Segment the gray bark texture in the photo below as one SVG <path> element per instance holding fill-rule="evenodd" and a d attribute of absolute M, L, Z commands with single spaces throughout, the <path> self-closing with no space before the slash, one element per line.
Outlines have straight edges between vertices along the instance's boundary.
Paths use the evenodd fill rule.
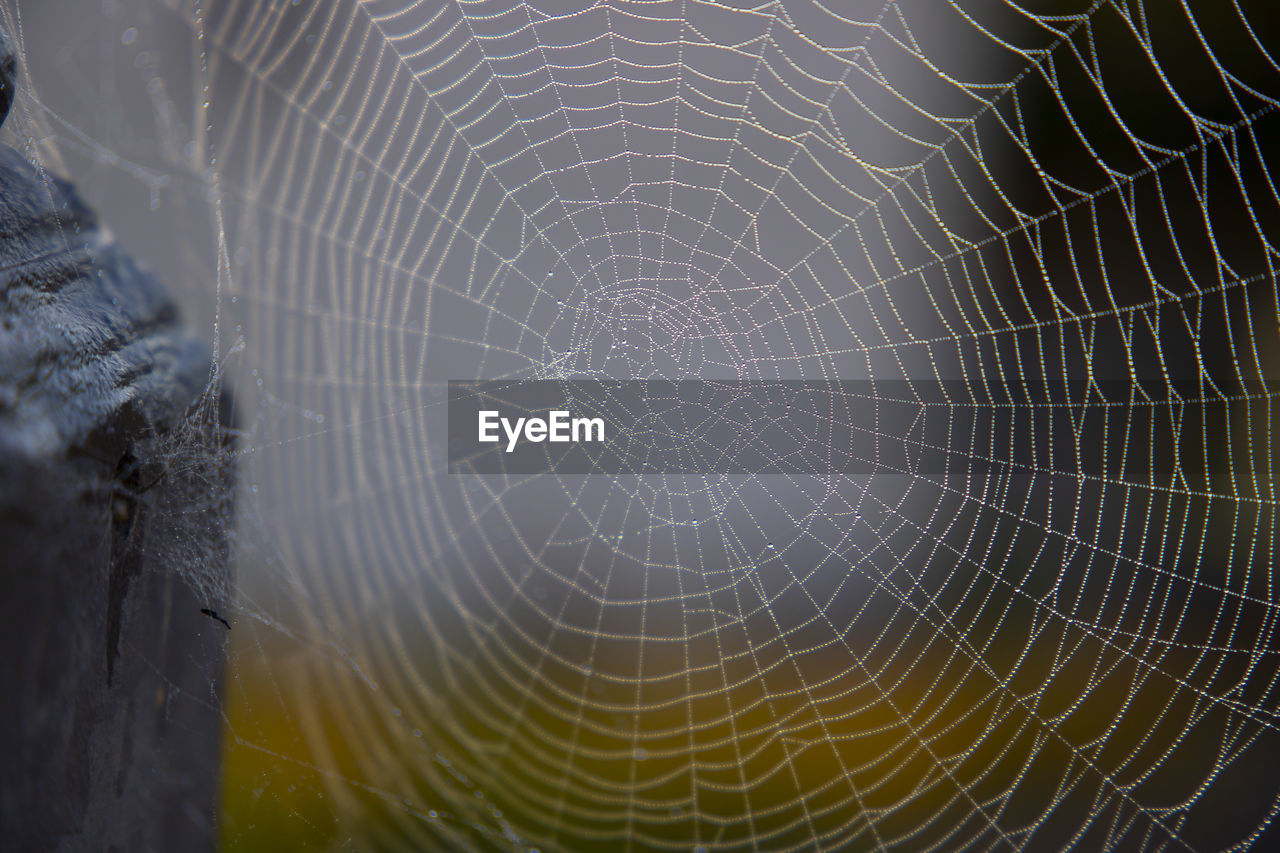
<path fill-rule="evenodd" d="M 221 724 L 218 693 L 228 629 L 201 609 L 226 613 L 228 516 L 231 492 L 226 401 L 211 400 L 209 352 L 179 327 L 176 310 L 156 281 L 128 259 L 71 188 L 9 149 L 0 149 L 0 770 L 0 850 L 186 851 L 213 848 Z M 0 32 L 0 122 L 14 98 L 14 61 Z"/>

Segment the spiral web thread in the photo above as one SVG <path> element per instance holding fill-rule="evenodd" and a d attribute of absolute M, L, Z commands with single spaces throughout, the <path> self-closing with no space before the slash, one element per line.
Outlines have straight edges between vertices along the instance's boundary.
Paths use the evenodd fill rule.
<path fill-rule="evenodd" d="M 226 2 L 169 4 L 189 26 L 201 101 L 184 156 L 216 221 L 220 337 L 235 343 L 253 521 L 285 585 L 271 593 L 242 573 L 243 611 L 312 648 L 304 666 L 272 664 L 269 681 L 305 745 L 283 751 L 252 718 L 229 720 L 233 741 L 315 769 L 350 834 L 380 847 L 711 849 L 1218 849 L 1255 842 L 1278 809 L 1276 660 L 1274 378 L 1280 364 L 1275 263 L 1280 204 L 1268 161 L 1277 144 L 1280 39 L 1265 5 L 1233 2 L 624 2 Z M 864 477 L 470 477 L 446 475 L 440 433 L 445 379 L 564 377 L 955 380 L 1012 395 L 1070 380 L 1130 381 L 1135 391 L 1103 442 L 1073 452 L 1106 460 L 1104 475 L 1053 459 L 1022 468 L 957 465 L 941 476 L 880 469 Z M 1091 396 L 1041 422 L 1057 444 L 1110 406 Z M 241 646 L 236 667 L 268 652 Z M 927 432 L 946 437 L 945 410 Z"/>

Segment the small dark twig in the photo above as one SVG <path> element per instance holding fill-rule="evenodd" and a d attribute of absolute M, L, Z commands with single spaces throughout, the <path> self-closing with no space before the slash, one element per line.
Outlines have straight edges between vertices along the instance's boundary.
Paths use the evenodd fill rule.
<path fill-rule="evenodd" d="M 231 630 L 232 626 L 226 619 L 222 617 L 214 610 L 206 608 L 202 608 L 200 612 L 205 615 L 221 623 L 229 630 Z"/>

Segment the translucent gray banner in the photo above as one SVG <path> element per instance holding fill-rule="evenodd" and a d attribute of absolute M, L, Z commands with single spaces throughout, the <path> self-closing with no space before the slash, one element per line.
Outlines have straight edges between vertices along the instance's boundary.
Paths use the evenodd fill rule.
<path fill-rule="evenodd" d="M 932 475 L 1057 472 L 1129 480 L 1164 477 L 1180 469 L 1202 470 L 1235 411 L 1275 409 L 1271 395 L 1222 397 L 1209 395 L 1196 383 L 1155 383 L 1050 381 L 990 384 L 904 381 L 602 381 L 600 380 L 450 381 L 448 403 L 450 473 L 499 474 L 795 474 L 810 475 L 890 473 Z"/>

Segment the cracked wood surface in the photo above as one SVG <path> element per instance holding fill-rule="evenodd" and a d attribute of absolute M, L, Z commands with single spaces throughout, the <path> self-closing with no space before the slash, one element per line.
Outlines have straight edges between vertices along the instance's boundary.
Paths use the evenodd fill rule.
<path fill-rule="evenodd" d="M 218 695 L 228 631 L 200 611 L 228 605 L 208 596 L 227 589 L 228 429 L 209 413 L 229 411 L 205 396 L 211 375 L 208 349 L 181 328 L 174 305 L 157 282 L 126 255 L 68 184 L 44 172 L 11 149 L 0 149 L 0 554 L 0 748 L 6 772 L 0 786 L 0 848 L 19 850 L 196 850 L 214 847 L 221 720 Z M 15 68 L 4 34 L 0 31 L 0 122 L 14 99 Z"/>

